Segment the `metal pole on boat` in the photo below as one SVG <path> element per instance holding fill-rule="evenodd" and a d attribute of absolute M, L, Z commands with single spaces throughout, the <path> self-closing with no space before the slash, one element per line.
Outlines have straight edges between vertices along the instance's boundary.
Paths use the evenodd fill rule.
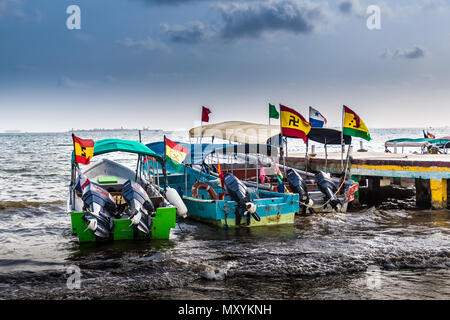
<path fill-rule="evenodd" d="M 259 185 L 259 177 L 258 172 L 259 160 L 259 156 L 257 156 L 256 163 L 256 187 L 258 191 Z"/>
<path fill-rule="evenodd" d="M 287 153 L 287 152 L 288 151 L 286 150 L 283 155 L 283 159 L 284 173 L 284 177 L 286 177 L 286 165 L 285 160 Z M 285 144 L 287 150 L 287 148 L 287 137 L 285 140 Z M 284 181 L 283 182 L 284 184 Z"/>
<path fill-rule="evenodd" d="M 164 191 L 166 191 L 168 182 L 167 180 L 167 176 L 166 159 L 166 137 L 164 134 L 164 151 L 163 166 L 164 184 Z"/>
<path fill-rule="evenodd" d="M 327 145 L 327 141 L 325 137 L 325 146 L 324 144 L 325 152 L 325 168 L 327 174 L 328 172 L 328 160 Z"/>
<path fill-rule="evenodd" d="M 71 201 L 72 209 L 74 209 L 75 205 L 75 199 L 76 193 L 74 183 L 75 185 L 75 171 L 76 167 L 75 166 L 76 162 L 75 151 L 75 142 L 73 130 L 72 131 L 73 147 L 74 147 L 72 155 L 73 155 L 73 158 L 71 158 L 71 183 L 70 185 L 73 189 L 71 193 L 73 200 Z"/>
<path fill-rule="evenodd" d="M 185 194 L 187 197 L 187 167 L 185 163 L 184 167 L 184 171 L 185 185 Z"/>
<path fill-rule="evenodd" d="M 308 153 L 309 143 L 309 139 L 307 138 L 306 144 L 305 159 L 305 171 L 308 171 Z"/>
<path fill-rule="evenodd" d="M 245 177 L 244 180 L 247 180 L 247 164 L 248 160 L 247 162 L 248 158 L 247 159 L 248 155 L 245 155 L 244 160 L 245 161 L 244 174 Z"/>
<path fill-rule="evenodd" d="M 345 115 L 344 111 L 344 107 L 343 106 L 342 113 L 342 120 L 341 137 L 341 166 L 342 170 L 344 169 L 343 160 L 344 146 L 345 146 L 343 133 L 344 123 L 344 115 Z"/>

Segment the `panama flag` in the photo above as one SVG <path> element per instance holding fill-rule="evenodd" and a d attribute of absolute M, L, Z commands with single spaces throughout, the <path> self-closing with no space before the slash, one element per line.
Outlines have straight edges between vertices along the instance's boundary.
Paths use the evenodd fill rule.
<path fill-rule="evenodd" d="M 327 119 L 317 110 L 314 108 L 310 106 L 309 109 L 309 122 L 311 123 L 311 127 L 320 128 L 324 127 L 325 126 L 323 125 L 327 123 Z"/>

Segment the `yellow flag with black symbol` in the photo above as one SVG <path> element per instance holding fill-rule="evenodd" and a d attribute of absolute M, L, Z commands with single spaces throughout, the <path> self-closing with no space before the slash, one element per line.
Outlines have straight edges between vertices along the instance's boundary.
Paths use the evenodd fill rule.
<path fill-rule="evenodd" d="M 294 138 L 301 138 L 306 144 L 307 140 L 307 136 L 311 130 L 311 124 L 305 120 L 303 116 L 293 109 L 287 107 L 283 105 L 280 105 L 281 123 L 281 131 L 284 136 Z"/>
<path fill-rule="evenodd" d="M 365 124 L 359 116 L 351 109 L 344 105 L 343 110 L 344 115 L 343 118 L 343 134 L 345 135 L 363 138 L 368 141 L 372 140 L 371 139 L 369 131 Z"/>

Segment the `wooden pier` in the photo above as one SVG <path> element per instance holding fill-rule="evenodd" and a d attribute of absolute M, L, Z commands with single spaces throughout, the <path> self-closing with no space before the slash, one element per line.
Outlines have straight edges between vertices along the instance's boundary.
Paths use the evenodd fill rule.
<path fill-rule="evenodd" d="M 392 180 L 398 183 L 402 178 L 415 179 L 416 193 L 416 203 L 418 207 L 431 207 L 435 209 L 441 209 L 450 207 L 449 195 L 450 191 L 447 185 L 450 178 L 450 155 L 432 154 L 399 154 L 364 152 L 351 152 L 348 173 L 352 180 L 359 182 L 368 180 L 368 189 L 376 193 L 380 190 L 380 180 L 385 177 L 393 178 Z M 291 152 L 285 160 L 287 166 L 315 172 L 320 170 L 329 172 L 335 174 L 342 174 L 343 170 L 341 158 L 341 153 L 328 153 L 327 160 L 324 153 L 319 153 L 305 157 L 305 154 L 292 154 Z M 344 167 L 346 158 L 344 154 Z"/>

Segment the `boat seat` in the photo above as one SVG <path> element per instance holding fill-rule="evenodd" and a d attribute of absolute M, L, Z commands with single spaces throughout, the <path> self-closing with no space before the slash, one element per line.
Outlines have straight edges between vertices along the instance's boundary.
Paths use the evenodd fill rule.
<path fill-rule="evenodd" d="M 99 176 L 98 178 L 97 176 L 97 181 L 100 185 L 107 184 L 117 184 L 118 182 L 118 181 L 117 177 L 113 176 Z"/>

